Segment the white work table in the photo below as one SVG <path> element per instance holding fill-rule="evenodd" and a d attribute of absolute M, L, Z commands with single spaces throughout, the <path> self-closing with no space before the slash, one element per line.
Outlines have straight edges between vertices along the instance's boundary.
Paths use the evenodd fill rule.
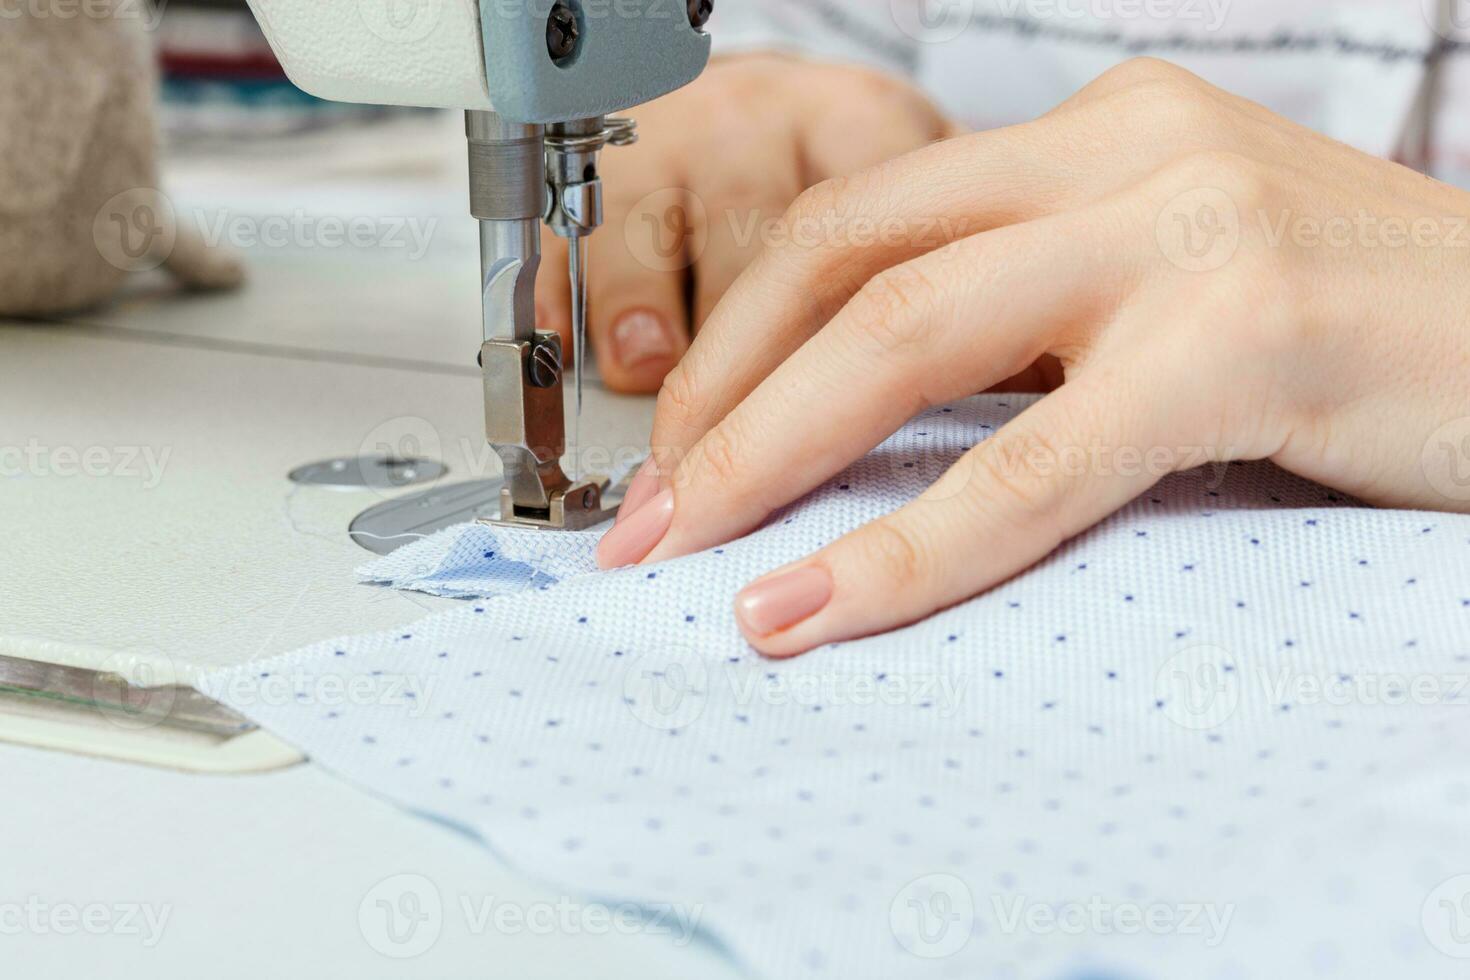
<path fill-rule="evenodd" d="M 133 650 L 162 655 L 188 669 L 243 663 L 333 636 L 402 626 L 453 603 L 358 584 L 353 569 L 371 556 L 348 538 L 348 522 L 384 495 L 299 487 L 286 478 L 295 466 L 417 437 L 422 451 L 451 467 L 446 482 L 496 474 L 484 444 L 481 388 L 474 363 L 479 337 L 475 227 L 466 210 L 457 122 L 445 117 L 405 130 L 417 142 L 389 177 L 344 166 L 296 167 L 288 183 L 256 164 L 184 163 L 171 183 L 181 204 L 238 215 L 409 215 L 438 222 L 421 259 L 400 248 L 250 248 L 250 283 L 226 296 L 174 296 L 157 277 L 141 277 L 114 305 L 50 322 L 0 322 L 0 446 L 30 447 L 23 472 L 0 479 L 6 561 L 0 564 L 0 653 L 82 663 Z M 668 937 L 606 930 L 498 930 L 465 913 L 489 901 L 554 906 L 567 900 L 514 873 L 478 844 L 359 791 L 309 763 L 258 775 L 206 776 L 12 745 L 0 745 L 5 800 L 0 820 L 7 846 L 0 878 L 0 960 L 8 977 L 81 976 L 350 978 L 719 977 L 734 973 L 701 944 L 679 948 Z M 359 911 L 377 883 L 401 874 L 423 875 L 443 897 L 443 934 L 422 957 L 404 960 L 382 955 L 359 923 Z M 150 947 L 137 932 L 7 928 L 7 911 L 28 905 L 44 908 L 137 905 L 168 912 L 161 941 Z M 585 441 L 621 447 L 646 439 L 651 403 L 593 390 L 584 427 Z M 72 473 L 78 458 L 94 447 L 94 474 Z"/>

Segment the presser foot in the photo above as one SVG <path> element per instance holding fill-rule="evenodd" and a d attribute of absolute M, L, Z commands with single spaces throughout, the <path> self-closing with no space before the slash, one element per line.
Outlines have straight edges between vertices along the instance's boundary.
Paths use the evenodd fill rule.
<path fill-rule="evenodd" d="M 480 361 L 484 374 L 487 437 L 505 467 L 498 517 L 481 519 L 481 523 L 548 530 L 583 530 L 599 524 L 613 516 L 605 507 L 606 481 L 569 479 L 558 462 L 565 449 L 565 425 L 560 342 L 554 333 L 536 333 L 533 340 L 491 340 L 483 344 Z"/>
<path fill-rule="evenodd" d="M 517 506 L 509 487 L 502 488 L 500 516 L 496 518 L 481 518 L 478 523 L 488 526 L 543 530 L 573 531 L 590 529 L 610 519 L 615 515 L 616 507 L 604 506 L 607 484 L 587 482 L 549 495 L 550 506 L 546 509 L 530 509 Z"/>

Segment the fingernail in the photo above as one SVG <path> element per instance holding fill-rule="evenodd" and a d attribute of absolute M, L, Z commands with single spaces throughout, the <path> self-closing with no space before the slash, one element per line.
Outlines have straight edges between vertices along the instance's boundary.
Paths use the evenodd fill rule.
<path fill-rule="evenodd" d="M 626 314 L 615 323 L 612 332 L 613 357 L 625 371 L 653 361 L 668 362 L 674 358 L 676 352 L 670 326 L 660 317 L 650 311 L 638 310 Z"/>
<path fill-rule="evenodd" d="M 736 597 L 735 611 L 738 622 L 749 637 L 762 638 L 793 627 L 821 611 L 830 602 L 833 592 L 833 580 L 826 568 L 816 565 L 809 565 L 772 576 L 749 586 Z"/>
<path fill-rule="evenodd" d="M 655 459 L 651 456 L 640 468 L 629 485 L 615 519 L 616 523 L 620 523 L 639 509 L 656 495 L 660 486 L 659 475 Z"/>
<path fill-rule="evenodd" d="M 668 532 L 674 516 L 674 492 L 670 489 L 663 491 L 608 532 L 600 542 L 597 551 L 597 560 L 600 567 L 606 569 L 618 568 L 638 563 L 651 553 Z"/>

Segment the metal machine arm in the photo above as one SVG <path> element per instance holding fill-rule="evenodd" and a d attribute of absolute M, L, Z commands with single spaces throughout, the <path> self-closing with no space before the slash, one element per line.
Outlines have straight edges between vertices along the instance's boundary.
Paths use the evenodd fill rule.
<path fill-rule="evenodd" d="M 713 11 L 713 0 L 486 0 L 467 11 L 465 0 L 248 0 L 291 79 L 303 89 L 332 100 L 457 107 L 467 111 L 472 212 L 480 223 L 484 342 L 479 355 L 484 374 L 487 437 L 505 466 L 499 521 L 529 526 L 573 529 L 604 520 L 601 484 L 571 481 L 559 462 L 565 450 L 564 359 L 559 338 L 537 330 L 534 297 L 543 221 L 569 242 L 577 370 L 585 361 L 586 237 L 602 224 L 602 186 L 597 169 L 602 149 L 634 141 L 633 124 L 607 115 L 648 101 L 692 82 L 709 62 L 710 39 L 704 29 Z"/>

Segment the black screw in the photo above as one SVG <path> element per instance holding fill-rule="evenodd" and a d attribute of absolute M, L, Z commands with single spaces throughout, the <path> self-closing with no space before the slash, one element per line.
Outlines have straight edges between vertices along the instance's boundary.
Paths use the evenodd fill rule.
<path fill-rule="evenodd" d="M 708 23 L 712 16 L 714 9 L 714 0 L 688 0 L 687 6 L 690 25 L 697 30 L 702 30 Z"/>
<path fill-rule="evenodd" d="M 580 41 L 581 31 L 575 11 L 566 0 L 558 0 L 551 10 L 547 25 L 547 40 L 548 52 L 553 61 L 561 62 L 573 56 L 576 52 Z"/>

